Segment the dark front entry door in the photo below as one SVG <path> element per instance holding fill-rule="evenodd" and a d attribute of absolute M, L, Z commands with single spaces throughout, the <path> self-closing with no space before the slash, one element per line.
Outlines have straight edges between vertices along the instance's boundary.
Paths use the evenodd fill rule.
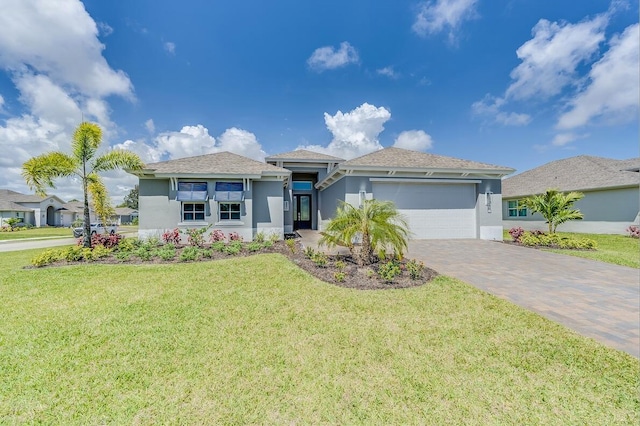
<path fill-rule="evenodd" d="M 311 229 L 312 225 L 311 216 L 311 195 L 294 195 L 293 205 L 294 211 L 294 229 Z"/>

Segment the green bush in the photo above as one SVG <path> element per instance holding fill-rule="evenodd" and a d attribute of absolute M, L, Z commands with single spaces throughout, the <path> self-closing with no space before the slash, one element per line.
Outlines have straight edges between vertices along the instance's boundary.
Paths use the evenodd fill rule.
<path fill-rule="evenodd" d="M 303 252 L 306 258 L 312 259 L 315 254 L 315 250 L 310 246 L 306 246 L 308 247 L 305 247 Z M 290 241 L 292 240 L 288 240 L 286 241 Z"/>
<path fill-rule="evenodd" d="M 118 261 L 124 262 L 129 261 L 132 255 L 132 252 L 130 251 L 116 251 L 114 255 Z"/>
<path fill-rule="evenodd" d="M 184 262 L 185 261 L 195 261 L 199 256 L 200 252 L 198 248 L 194 246 L 190 246 L 185 248 L 184 248 L 179 257 L 179 260 Z"/>
<path fill-rule="evenodd" d="M 227 254 L 230 255 L 235 255 L 239 254 L 242 250 L 242 242 L 237 240 L 234 240 L 229 243 L 225 246 L 223 251 Z"/>
<path fill-rule="evenodd" d="M 112 251 L 113 250 L 102 245 L 97 245 L 92 248 L 89 257 L 86 259 L 91 260 L 95 260 L 99 259 L 104 258 L 110 255 Z"/>
<path fill-rule="evenodd" d="M 296 243 L 295 239 L 289 239 L 285 240 L 286 247 L 288 247 L 292 254 L 295 254 L 296 250 Z"/>
<path fill-rule="evenodd" d="M 63 254 L 64 258 L 67 262 L 81 261 L 84 258 L 83 249 L 81 246 L 71 246 L 66 249 Z"/>
<path fill-rule="evenodd" d="M 254 242 L 261 243 L 262 243 L 266 240 L 266 236 L 264 232 L 262 231 L 258 231 L 260 232 L 257 232 L 254 238 Z"/>
<path fill-rule="evenodd" d="M 392 282 L 397 276 L 401 275 L 402 271 L 401 272 L 400 264 L 395 260 L 391 260 L 381 264 L 378 268 L 378 274 L 384 281 L 388 282 Z"/>
<path fill-rule="evenodd" d="M 211 249 L 219 252 L 223 252 L 225 248 L 226 245 L 224 241 L 216 241 L 211 244 Z"/>
<path fill-rule="evenodd" d="M 314 253 L 311 259 L 314 263 L 316 266 L 321 267 L 323 268 L 327 266 L 328 262 L 328 259 L 325 253 L 319 251 Z"/>
<path fill-rule="evenodd" d="M 334 278 L 336 282 L 344 282 L 346 277 L 345 272 L 341 271 L 336 271 L 334 274 Z"/>
<path fill-rule="evenodd" d="M 174 245 L 169 243 L 170 244 L 167 244 L 163 247 L 158 250 L 157 250 L 155 254 L 161 259 L 165 261 L 173 260 L 175 258 L 176 254 L 176 250 Z"/>
<path fill-rule="evenodd" d="M 213 257 L 213 250 L 209 249 L 200 249 L 199 252 L 200 257 L 209 259 Z"/>
<path fill-rule="evenodd" d="M 49 265 L 55 262 L 64 258 L 64 251 L 59 249 L 48 249 L 31 259 L 32 266 L 39 267 Z"/>
<path fill-rule="evenodd" d="M 139 240 L 135 238 L 123 238 L 119 243 L 117 247 L 117 251 L 120 252 L 128 252 L 130 253 L 136 250 L 141 244 L 140 240 Z"/>
<path fill-rule="evenodd" d="M 341 260 L 337 260 L 334 265 L 339 271 L 343 271 L 346 267 L 346 263 L 343 261 Z"/>
<path fill-rule="evenodd" d="M 152 259 L 157 251 L 152 248 L 152 247 L 146 244 L 143 244 L 134 251 L 135 255 L 144 261 L 148 261 Z"/>
<path fill-rule="evenodd" d="M 249 252 L 256 252 L 262 250 L 263 246 L 263 243 L 256 241 L 250 243 L 246 246 Z"/>
<path fill-rule="evenodd" d="M 411 279 L 416 280 L 422 277 L 422 274 L 424 270 L 424 264 L 422 261 L 418 261 L 414 259 L 410 259 L 406 264 L 407 271 L 408 271 Z"/>
<path fill-rule="evenodd" d="M 267 249 L 272 247 L 274 244 L 274 242 L 270 240 L 265 240 L 262 244 L 263 248 Z"/>

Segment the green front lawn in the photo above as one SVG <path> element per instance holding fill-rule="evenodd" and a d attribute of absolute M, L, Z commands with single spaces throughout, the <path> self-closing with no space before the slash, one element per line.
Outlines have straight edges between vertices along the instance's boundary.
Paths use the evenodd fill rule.
<path fill-rule="evenodd" d="M 575 233 L 558 232 L 559 235 L 574 238 L 589 238 L 595 240 L 597 244 L 597 250 L 593 251 L 566 250 L 554 249 L 544 249 L 548 251 L 596 260 L 609 263 L 636 268 L 640 268 L 640 240 L 624 235 Z M 504 231 L 504 239 L 508 241 L 512 239 L 506 228 Z"/>
<path fill-rule="evenodd" d="M 37 251 L 0 253 L 0 423 L 87 424 L 319 424 L 638 424 L 640 373 L 639 360 L 575 334 L 557 324 L 451 278 L 440 277 L 428 285 L 404 290 L 356 291 L 319 282 L 277 253 L 212 262 L 158 265 L 97 265 L 21 270 Z"/>
<path fill-rule="evenodd" d="M 42 227 L 43 228 L 20 229 L 22 230 L 7 232 L 0 232 L 0 241 L 7 240 L 15 240 L 31 238 L 61 237 L 74 237 L 71 228 L 57 227 Z"/>

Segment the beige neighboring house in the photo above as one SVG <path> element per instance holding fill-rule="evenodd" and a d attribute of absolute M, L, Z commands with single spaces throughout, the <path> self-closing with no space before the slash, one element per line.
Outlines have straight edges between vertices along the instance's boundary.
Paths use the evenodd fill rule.
<path fill-rule="evenodd" d="M 112 222 L 119 225 L 130 224 L 134 219 L 138 217 L 138 211 L 127 207 L 116 207 L 114 216 L 112 216 Z"/>
<path fill-rule="evenodd" d="M 519 204 L 519 200 L 531 195 L 544 193 L 548 189 L 557 189 L 563 192 L 574 191 L 582 192 L 585 196 L 574 205 L 584 214 L 583 220 L 572 221 L 559 225 L 558 231 L 573 232 L 611 234 L 625 234 L 629 225 L 639 224 L 640 200 L 640 158 L 622 160 L 582 155 L 552 162 L 505 179 L 502 184 L 503 194 L 503 206 L 504 228 L 510 228 L 520 226 L 526 230 L 546 230 L 547 226 L 543 218 L 538 213 L 533 214 Z"/>
<path fill-rule="evenodd" d="M 59 211 L 64 204 L 64 201 L 54 195 L 43 197 L 36 195 L 29 195 L 6 189 L 0 189 L 0 227 L 4 224 L 5 220 L 13 217 L 22 219 L 22 222 L 36 227 L 49 226 L 62 226 L 62 218 Z"/>
<path fill-rule="evenodd" d="M 75 221 L 84 221 L 84 203 L 81 201 L 71 201 L 63 204 L 59 211 L 61 218 L 61 226 L 67 227 L 71 227 Z M 95 219 L 95 216 L 92 210 L 90 208 L 90 220 L 92 223 Z"/>

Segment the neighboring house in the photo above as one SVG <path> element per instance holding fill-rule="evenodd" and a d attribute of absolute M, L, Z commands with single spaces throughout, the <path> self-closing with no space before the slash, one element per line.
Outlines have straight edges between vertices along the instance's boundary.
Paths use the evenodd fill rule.
<path fill-rule="evenodd" d="M 275 233 L 281 236 L 299 229 L 323 229 L 334 214 L 340 200 L 359 206 L 363 200 L 373 198 L 393 201 L 408 221 L 413 238 L 463 238 L 502 239 L 501 178 L 515 171 L 509 168 L 396 148 L 387 148 L 349 161 L 335 157 L 304 150 L 299 150 L 267 157 L 264 163 L 226 152 L 150 164 L 140 171 L 129 171 L 139 177 L 139 235 L 144 236 L 158 235 L 168 229 L 212 226 L 225 232 L 239 232 L 246 241 L 252 239 L 257 232 Z"/>
<path fill-rule="evenodd" d="M 138 217 L 138 211 L 127 207 L 116 207 L 114 216 L 112 216 L 112 221 L 118 225 L 129 224 L 133 221 L 133 219 Z"/>
<path fill-rule="evenodd" d="M 520 206 L 519 201 L 523 198 L 531 195 L 544 193 L 547 189 L 556 189 L 563 192 L 574 191 L 582 192 L 585 197 L 573 205 L 585 215 L 582 220 L 570 221 L 560 225 L 557 230 L 568 232 L 623 234 L 629 225 L 639 223 L 640 197 L 640 158 L 620 160 L 582 155 L 552 162 L 503 180 L 503 215 L 505 228 L 520 226 L 527 230 L 547 230 L 547 225 L 540 214 L 533 214 Z"/>
<path fill-rule="evenodd" d="M 84 221 L 84 203 L 81 201 L 69 201 L 71 202 L 64 203 L 62 207 L 58 210 L 61 217 L 61 226 L 67 227 L 71 227 L 76 221 Z M 91 221 L 94 221 L 95 216 L 92 210 L 90 210 L 90 215 Z"/>
<path fill-rule="evenodd" d="M 62 226 L 62 218 L 59 211 L 65 203 L 61 199 L 54 195 L 43 197 L 36 195 L 29 195 L 6 189 L 0 189 L 0 225 L 4 224 L 4 219 L 15 217 L 20 218 L 25 224 L 29 224 L 37 227 L 46 226 Z"/>

